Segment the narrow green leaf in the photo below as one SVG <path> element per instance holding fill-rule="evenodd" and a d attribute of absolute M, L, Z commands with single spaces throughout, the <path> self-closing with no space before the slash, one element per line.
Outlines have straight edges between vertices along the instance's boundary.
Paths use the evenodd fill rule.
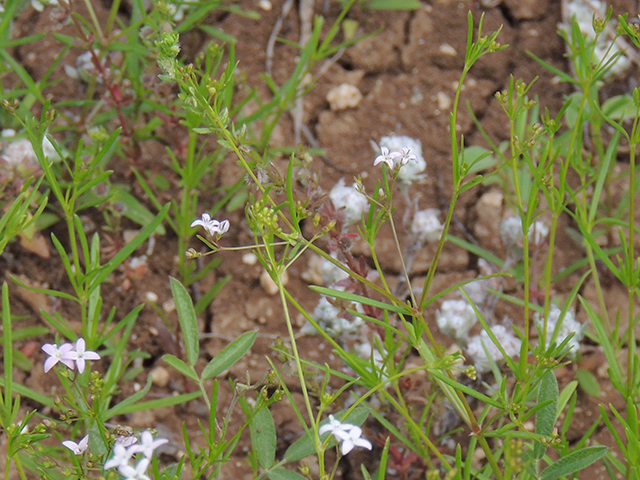
<path fill-rule="evenodd" d="M 196 391 L 191 393 L 174 396 L 169 396 L 148 401 L 133 404 L 121 410 L 119 414 L 126 414 L 138 411 L 149 410 L 170 406 L 182 404 L 203 396 L 201 391 Z"/>
<path fill-rule="evenodd" d="M 180 373 L 186 377 L 192 380 L 197 382 L 199 380 L 197 375 L 193 368 L 177 357 L 173 355 L 169 354 L 165 354 L 162 358 L 162 360 L 171 366 Z"/>
<path fill-rule="evenodd" d="M 0 391 L 0 399 L 4 400 L 5 411 L 9 412 L 11 408 L 12 398 L 13 371 L 12 338 L 12 330 L 10 310 L 9 291 L 6 280 L 2 285 L 2 322 L 4 335 L 3 336 L 4 362 L 4 377 L 6 381 L 4 391 L 4 397 L 3 399 Z M 5 426 L 14 418 L 3 418 L 3 426 Z"/>
<path fill-rule="evenodd" d="M 256 331 L 250 331 L 243 334 L 227 346 L 214 358 L 210 362 L 203 370 L 201 376 L 202 380 L 206 380 L 214 377 L 218 375 L 229 368 L 234 364 L 252 347 L 257 335 Z"/>
<path fill-rule="evenodd" d="M 600 397 L 600 389 L 598 381 L 595 377 L 590 371 L 583 369 L 578 369 L 576 372 L 576 378 L 578 382 L 581 389 L 586 393 L 596 398 Z"/>
<path fill-rule="evenodd" d="M 277 440 L 276 436 L 274 420 L 268 408 L 263 408 L 256 413 L 251 421 L 250 430 L 251 441 L 261 467 L 267 469 L 271 467 L 275 461 L 276 445 Z"/>
<path fill-rule="evenodd" d="M 536 433 L 544 437 L 550 438 L 556 421 L 557 406 L 559 391 L 557 380 L 553 371 L 548 371 L 542 378 L 539 388 L 537 401 L 539 405 L 545 402 L 550 402 L 539 409 L 536 415 Z M 547 447 L 540 442 L 534 442 L 533 457 L 537 460 L 542 459 Z"/>
<path fill-rule="evenodd" d="M 308 456 L 316 453 L 314 441 L 313 433 L 309 431 L 289 447 L 285 452 L 284 459 L 287 462 L 291 462 L 298 461 Z M 335 418 L 344 423 L 360 426 L 365 421 L 369 414 L 369 409 L 362 407 L 353 410 L 346 418 L 341 418 L 345 415 L 346 410 L 333 414 Z M 330 420 L 328 419 L 320 423 L 319 428 Z M 331 434 L 327 433 L 320 438 L 324 438 Z"/>
<path fill-rule="evenodd" d="M 186 289 L 179 280 L 172 277 L 170 279 L 171 287 L 179 319 L 180 326 L 183 336 L 188 364 L 192 366 L 196 364 L 199 354 L 199 337 L 196 314 L 192 300 Z"/>
<path fill-rule="evenodd" d="M 540 476 L 540 480 L 554 480 L 577 472 L 587 467 L 602 458 L 606 453 L 608 448 L 604 446 L 594 446 L 580 449 L 570 453 L 545 469 Z"/>
<path fill-rule="evenodd" d="M 315 286 L 308 287 L 313 291 L 325 295 L 350 301 L 357 302 L 390 311 L 407 315 L 411 315 L 411 311 L 407 308 L 398 307 L 387 303 L 375 300 L 362 296 L 351 293 L 323 287 Z"/>
<path fill-rule="evenodd" d="M 270 480 L 305 480 L 307 478 L 296 472 L 281 467 L 267 473 L 267 475 Z"/>

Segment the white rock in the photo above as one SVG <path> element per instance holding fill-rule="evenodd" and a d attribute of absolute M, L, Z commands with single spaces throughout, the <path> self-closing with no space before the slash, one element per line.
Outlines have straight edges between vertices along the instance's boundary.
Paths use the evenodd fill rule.
<path fill-rule="evenodd" d="M 152 379 L 152 383 L 156 386 L 163 388 L 167 386 L 170 380 L 170 374 L 163 366 L 159 366 L 154 368 L 150 373 Z"/>
<path fill-rule="evenodd" d="M 278 287 L 269 274 L 265 269 L 263 271 L 260 277 L 260 282 L 261 286 L 266 293 L 271 296 L 278 294 Z M 287 272 L 285 270 L 282 276 L 282 283 L 284 287 L 288 282 L 289 277 Z"/>
<path fill-rule="evenodd" d="M 350 84 L 344 83 L 331 89 L 328 93 L 326 97 L 331 109 L 335 111 L 343 110 L 356 107 L 360 102 L 362 98 L 362 95 L 358 88 Z"/>

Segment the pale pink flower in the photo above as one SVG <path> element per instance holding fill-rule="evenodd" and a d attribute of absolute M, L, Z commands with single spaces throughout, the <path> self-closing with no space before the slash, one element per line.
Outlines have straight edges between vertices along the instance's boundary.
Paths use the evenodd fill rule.
<path fill-rule="evenodd" d="M 383 146 L 380 150 L 381 150 L 381 154 L 374 160 L 374 167 L 383 162 L 387 164 L 390 169 L 394 169 L 394 160 L 393 155 L 397 152 L 390 153 L 389 149 Z"/>
<path fill-rule="evenodd" d="M 143 453 L 145 457 L 150 459 L 153 455 L 154 450 L 163 444 L 168 443 L 168 439 L 157 438 L 159 439 L 154 440 L 152 433 L 148 431 L 144 431 L 141 435 L 141 442 L 138 444 L 130 447 L 129 450 L 134 453 Z"/>
<path fill-rule="evenodd" d="M 42 349 L 49 357 L 44 364 L 44 372 L 46 373 L 59 362 L 61 362 L 71 369 L 74 370 L 74 362 L 76 358 L 75 353 L 73 350 L 73 345 L 69 343 L 64 343 L 58 349 L 57 344 L 43 344 Z"/>
<path fill-rule="evenodd" d="M 113 450 L 113 457 L 107 461 L 104 465 L 104 469 L 107 470 L 113 468 L 119 468 L 124 465 L 128 465 L 129 460 L 135 452 L 132 451 L 119 443 L 115 443 Z"/>
<path fill-rule="evenodd" d="M 401 148 L 401 152 L 393 152 L 389 155 L 393 161 L 398 163 L 402 166 L 407 164 L 410 161 L 418 162 L 417 156 L 410 153 L 410 148 L 404 146 Z M 387 147 L 382 147 L 385 148 Z"/>
<path fill-rule="evenodd" d="M 64 441 L 62 443 L 65 447 L 69 449 L 77 456 L 81 455 L 87 450 L 88 446 L 89 439 L 89 435 L 87 435 L 81 439 L 79 443 L 76 443 L 70 440 Z"/>
<path fill-rule="evenodd" d="M 85 360 L 97 360 L 101 358 L 96 352 L 92 351 L 85 351 L 85 340 L 79 337 L 76 343 L 75 352 L 70 352 L 70 356 L 74 359 L 79 373 L 83 374 L 85 367 Z"/>
<path fill-rule="evenodd" d="M 127 463 L 123 464 L 118 467 L 118 471 L 125 477 L 125 480 L 150 480 L 150 476 L 146 475 L 146 471 L 148 467 L 150 462 L 148 458 L 143 458 L 137 463 L 135 467 L 132 466 Z"/>
<path fill-rule="evenodd" d="M 201 219 L 196 220 L 191 223 L 190 227 L 202 226 L 212 237 L 216 235 L 220 236 L 227 232 L 230 226 L 230 222 L 227 220 L 219 221 L 211 218 L 211 216 L 207 213 L 203 213 Z"/>
<path fill-rule="evenodd" d="M 371 442 L 361 437 L 362 433 L 362 429 L 356 425 L 340 422 L 331 415 L 329 417 L 329 422 L 321 426 L 319 430 L 319 435 L 329 432 L 341 443 L 341 449 L 342 455 L 346 455 L 356 446 L 371 450 L 372 446 Z"/>

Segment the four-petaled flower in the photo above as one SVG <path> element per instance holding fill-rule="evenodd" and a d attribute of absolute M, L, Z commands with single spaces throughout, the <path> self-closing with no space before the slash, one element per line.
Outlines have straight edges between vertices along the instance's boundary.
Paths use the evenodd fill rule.
<path fill-rule="evenodd" d="M 341 440 L 341 449 L 342 455 L 346 455 L 356 446 L 371 450 L 372 446 L 371 442 L 361 437 L 362 433 L 362 428 L 353 425 L 349 431 L 341 430 L 334 432 L 334 436 Z"/>
<path fill-rule="evenodd" d="M 376 158 L 374 162 L 374 167 L 383 162 L 387 164 L 390 169 L 393 169 L 394 163 L 393 153 L 390 153 L 389 149 L 383 146 L 381 149 L 381 154 Z"/>
<path fill-rule="evenodd" d="M 59 362 L 61 362 L 71 369 L 74 369 L 74 362 L 76 358 L 75 353 L 73 350 L 73 345 L 69 343 L 64 343 L 58 349 L 57 344 L 43 344 L 42 349 L 49 357 L 44 364 L 44 372 L 46 373 Z"/>
<path fill-rule="evenodd" d="M 355 425 L 341 422 L 335 419 L 333 415 L 329 415 L 329 422 L 321 426 L 319 430 L 319 436 L 329 432 L 341 443 L 341 449 L 342 455 L 347 455 L 355 446 L 371 450 L 372 446 L 371 442 L 361 437 L 362 433 L 362 429 Z"/>
<path fill-rule="evenodd" d="M 89 435 L 87 435 L 81 439 L 79 443 L 76 443 L 70 440 L 64 441 L 62 443 L 65 447 L 71 450 L 76 456 L 81 455 L 87 450 L 88 446 L 89 439 Z"/>
<path fill-rule="evenodd" d="M 146 458 L 151 458 L 155 449 L 169 441 L 166 439 L 159 438 L 154 440 L 152 433 L 148 431 L 144 431 L 141 436 L 141 443 L 130 447 L 129 450 L 134 453 L 143 453 Z"/>
<path fill-rule="evenodd" d="M 128 465 L 130 459 L 135 452 L 133 452 L 128 449 L 120 443 L 115 443 L 113 451 L 113 457 L 107 461 L 104 465 L 104 469 L 118 468 L 124 465 Z"/>
<path fill-rule="evenodd" d="M 75 362 L 79 373 L 83 374 L 85 367 L 85 360 L 97 360 L 101 358 L 96 352 L 92 351 L 86 351 L 85 349 L 86 347 L 84 338 L 79 338 L 76 343 L 75 352 L 70 352 L 70 356 L 75 357 Z"/>
<path fill-rule="evenodd" d="M 417 156 L 411 153 L 410 154 L 411 150 L 407 147 L 403 146 L 400 152 L 392 152 L 390 156 L 393 160 L 393 161 L 397 162 L 402 166 L 406 165 L 410 161 L 418 162 Z M 382 147 L 385 148 L 387 147 Z"/>
<path fill-rule="evenodd" d="M 137 463 L 135 467 L 132 466 L 127 463 L 123 464 L 118 467 L 118 471 L 125 477 L 125 480 L 150 480 L 150 477 L 146 475 L 146 471 L 150 462 L 148 458 L 144 458 Z"/>
<path fill-rule="evenodd" d="M 211 218 L 211 216 L 207 213 L 203 213 L 201 219 L 196 220 L 191 223 L 190 227 L 202 226 L 208 232 L 210 236 L 220 236 L 227 232 L 229 228 L 230 224 L 228 220 L 219 221 Z"/>

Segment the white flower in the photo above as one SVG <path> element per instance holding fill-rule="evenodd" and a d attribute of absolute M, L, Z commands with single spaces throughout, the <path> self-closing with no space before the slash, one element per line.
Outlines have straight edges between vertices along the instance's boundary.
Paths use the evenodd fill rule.
<path fill-rule="evenodd" d="M 417 156 L 411 153 L 410 148 L 404 146 L 401 148 L 401 152 L 391 152 L 391 156 L 394 162 L 403 166 L 407 164 L 410 161 L 418 162 Z"/>
<path fill-rule="evenodd" d="M 138 440 L 135 436 L 131 435 L 128 436 L 124 435 L 118 435 L 114 441 L 114 445 L 119 445 L 123 447 L 129 447 L 134 444 L 138 442 Z"/>
<path fill-rule="evenodd" d="M 386 163 L 390 169 L 393 169 L 394 165 L 394 161 L 393 157 L 388 148 L 383 146 L 382 148 L 381 146 L 381 153 L 374 161 L 374 166 L 376 166 L 381 163 Z"/>
<path fill-rule="evenodd" d="M 75 350 L 69 353 L 70 358 L 74 359 L 79 373 L 83 373 L 85 368 L 85 360 L 97 360 L 101 358 L 96 352 L 90 351 L 85 351 L 85 341 L 82 337 L 77 339 Z"/>
<path fill-rule="evenodd" d="M 361 427 L 353 426 L 353 428 L 348 431 L 340 431 L 334 432 L 334 436 L 341 440 L 341 449 L 342 455 L 346 455 L 355 447 L 361 447 L 370 450 L 372 449 L 372 443 L 362 437 L 361 439 L 362 431 Z"/>
<path fill-rule="evenodd" d="M 416 212 L 411 225 L 411 231 L 423 242 L 425 241 L 432 242 L 440 239 L 444 226 L 440 222 L 438 218 L 439 210 L 435 209 L 424 209 Z"/>
<path fill-rule="evenodd" d="M 154 450 L 163 444 L 168 443 L 168 439 L 159 438 L 154 441 L 153 435 L 148 431 L 144 431 L 141 436 L 141 443 L 133 446 L 128 449 L 134 453 L 143 453 L 146 458 L 150 459 L 153 455 Z"/>
<path fill-rule="evenodd" d="M 480 335 L 475 336 L 469 339 L 466 350 L 469 356 L 474 362 L 477 371 L 480 373 L 486 372 L 490 370 L 490 365 L 485 348 L 491 358 L 496 362 L 503 359 L 502 353 L 489 337 L 486 331 L 482 331 Z M 500 325 L 496 325 L 490 328 L 508 356 L 512 357 L 519 354 L 522 341 L 507 330 L 506 326 Z"/>
<path fill-rule="evenodd" d="M 462 340 L 466 338 L 469 331 L 477 321 L 477 316 L 472 306 L 466 300 L 447 300 L 442 303 L 441 309 L 436 312 L 437 325 L 441 332 L 457 340 Z"/>
<path fill-rule="evenodd" d="M 337 210 L 341 211 L 343 215 L 345 225 L 350 225 L 360 221 L 363 213 L 369 208 L 367 197 L 357 190 L 355 182 L 352 186 L 345 186 L 344 179 L 342 179 L 331 189 L 329 196 Z"/>
<path fill-rule="evenodd" d="M 150 462 L 148 458 L 144 458 L 139 461 L 135 467 L 128 464 L 123 464 L 118 467 L 118 471 L 125 477 L 125 480 L 150 480 L 150 477 L 146 475 L 146 471 Z"/>
<path fill-rule="evenodd" d="M 134 452 L 129 449 L 127 449 L 122 443 L 114 443 L 113 453 L 113 457 L 107 461 L 104 465 L 104 469 L 107 470 L 113 468 L 119 468 L 122 466 L 127 465 Z"/>
<path fill-rule="evenodd" d="M 341 449 L 342 455 L 346 455 L 356 446 L 368 449 L 372 449 L 372 444 L 367 440 L 361 437 L 362 433 L 362 429 L 355 425 L 341 422 L 335 419 L 333 415 L 329 415 L 329 422 L 321 426 L 319 430 L 319 436 L 329 432 L 341 443 Z"/>
<path fill-rule="evenodd" d="M 73 370 L 75 366 L 74 362 L 77 354 L 73 350 L 73 345 L 69 343 L 64 343 L 58 349 L 57 344 L 46 344 L 42 346 L 42 350 L 50 357 L 44 362 L 44 372 L 47 373 L 55 365 L 59 362 L 61 362 L 69 368 Z"/>
<path fill-rule="evenodd" d="M 203 213 L 201 219 L 193 221 L 190 226 L 193 227 L 198 226 L 202 226 L 212 237 L 216 235 L 220 236 L 227 232 L 229 228 L 230 224 L 228 220 L 218 221 L 214 219 L 207 213 Z"/>
<path fill-rule="evenodd" d="M 398 179 L 403 183 L 410 184 L 425 177 L 422 173 L 426 168 L 426 162 L 422 155 L 422 147 L 419 141 L 407 136 L 387 136 L 381 138 L 379 144 L 381 149 L 385 148 L 393 152 L 404 152 L 395 156 L 394 161 L 394 165 L 401 165 L 398 174 Z M 415 160 L 410 162 L 408 160 Z"/>
<path fill-rule="evenodd" d="M 53 5 L 58 6 L 59 4 L 58 0 L 32 0 L 31 3 L 33 8 L 40 12 L 42 12 L 44 8 L 44 6 L 49 5 Z"/>
<path fill-rule="evenodd" d="M 569 357 L 573 358 L 579 349 L 579 343 L 583 336 L 583 325 L 575 319 L 575 315 L 572 311 L 567 311 L 564 317 L 556 339 L 554 343 L 557 345 L 561 344 L 569 335 L 574 334 L 567 344 L 568 351 L 567 353 Z M 546 341 L 546 347 L 549 347 L 552 335 L 555 330 L 562 310 L 552 303 L 547 320 Z M 544 327 L 544 320 L 541 314 L 534 314 L 534 323 L 541 331 Z"/>
<path fill-rule="evenodd" d="M 89 435 L 87 435 L 81 439 L 79 443 L 76 443 L 70 440 L 64 441 L 62 443 L 65 447 L 71 450 L 76 456 L 81 455 L 87 450 L 88 446 L 89 439 Z"/>

